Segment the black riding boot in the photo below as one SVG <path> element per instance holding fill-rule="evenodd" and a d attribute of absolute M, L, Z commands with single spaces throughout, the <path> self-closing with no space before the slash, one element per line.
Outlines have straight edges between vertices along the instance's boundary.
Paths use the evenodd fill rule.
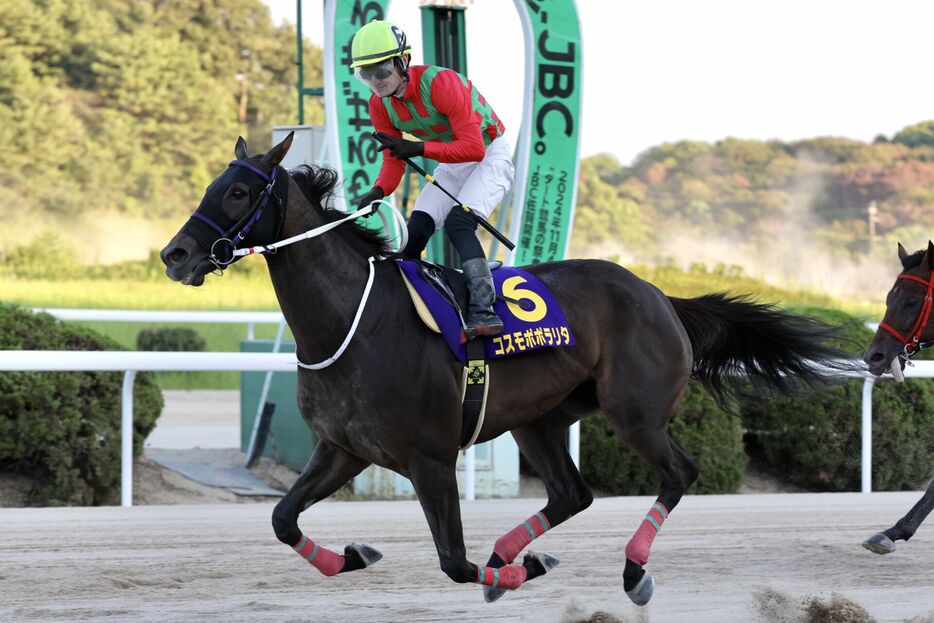
<path fill-rule="evenodd" d="M 491 273 L 485 256 L 464 261 L 462 265 L 469 297 L 467 318 L 465 319 L 468 339 L 472 339 L 477 336 L 495 336 L 503 331 L 503 322 L 493 310 L 493 304 L 495 300 L 495 290 Z"/>

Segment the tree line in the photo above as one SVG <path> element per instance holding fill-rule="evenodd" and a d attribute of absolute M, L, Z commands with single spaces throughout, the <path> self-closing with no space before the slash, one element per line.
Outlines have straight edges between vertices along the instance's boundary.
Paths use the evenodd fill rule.
<path fill-rule="evenodd" d="M 925 121 L 902 129 L 892 137 L 879 136 L 871 143 L 843 138 L 823 137 L 792 142 L 744 140 L 730 137 L 715 143 L 685 141 L 655 146 L 640 154 L 630 166 L 624 166 L 611 156 L 601 155 L 582 161 L 574 235 L 578 249 L 610 240 L 620 240 L 631 253 L 646 253 L 673 231 L 693 233 L 700 241 L 709 236 L 726 234 L 764 245 L 780 236 L 799 233 L 805 228 L 809 239 L 837 253 L 854 255 L 869 252 L 871 230 L 879 243 L 900 239 L 906 242 L 926 241 L 934 227 L 934 121 Z M 870 230 L 870 204 L 874 212 Z"/>
<path fill-rule="evenodd" d="M 25 209 L 41 214 L 69 215 L 103 206 L 123 212 L 157 217 L 190 213 L 220 165 L 230 159 L 235 137 L 243 134 L 258 150 L 269 144 L 270 124 L 293 123 L 296 117 L 296 36 L 292 26 L 273 24 L 268 8 L 258 0 L 6 0 L 0 15 L 0 125 L 0 178 L 5 191 L 0 208 L 5 214 Z M 311 85 L 321 83 L 322 51 L 309 45 L 305 48 L 306 80 Z M 309 100 L 307 117 L 312 123 L 323 120 L 320 105 Z"/>
<path fill-rule="evenodd" d="M 243 135 L 257 152 L 269 146 L 271 126 L 296 120 L 296 46 L 293 26 L 273 24 L 268 7 L 257 0 L 6 0 L 0 19 L 0 177 L 4 192 L 0 204 L 4 218 L 27 213 L 38 222 L 104 208 L 151 219 L 188 215 L 219 168 L 230 159 L 234 136 Z M 869 204 L 875 207 L 872 226 L 878 240 L 926 241 L 934 221 L 934 121 L 925 121 L 870 142 L 826 137 L 792 142 L 727 139 L 713 143 L 686 141 L 650 147 L 627 166 L 604 154 L 582 160 L 572 250 L 583 255 L 609 241 L 636 256 L 650 256 L 658 242 L 674 230 L 700 238 L 724 233 L 761 244 L 805 226 L 809 238 L 838 253 L 856 255 L 870 248 Z M 322 51 L 305 43 L 306 84 L 322 84 Z M 320 102 L 307 100 L 307 122 L 324 122 Z"/>

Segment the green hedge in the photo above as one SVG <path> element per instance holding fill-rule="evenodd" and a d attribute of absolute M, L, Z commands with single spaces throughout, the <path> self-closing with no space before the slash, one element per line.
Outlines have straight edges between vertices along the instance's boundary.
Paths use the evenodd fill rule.
<path fill-rule="evenodd" d="M 170 351 L 174 352 L 187 351 L 203 352 L 206 348 L 206 340 L 196 330 L 189 328 L 161 328 L 157 327 L 144 329 L 137 334 L 136 343 L 137 351 Z"/>
<path fill-rule="evenodd" d="M 747 461 L 743 446 L 743 433 L 740 419 L 720 409 L 712 397 L 698 384 L 691 382 L 683 403 L 669 427 L 671 435 L 687 454 L 699 464 L 699 476 L 689 493 L 734 493 L 741 483 Z M 622 446 L 603 415 L 599 414 L 582 420 L 581 437 L 581 472 L 586 482 L 594 488 L 615 495 L 649 495 L 658 493 L 659 480 L 654 469 L 627 447 Z"/>
<path fill-rule="evenodd" d="M 861 404 L 862 380 L 851 380 L 796 398 L 744 398 L 741 407 L 747 429 L 747 451 L 757 465 L 786 481 L 808 489 L 824 491 L 855 491 L 860 489 L 861 457 Z M 934 380 L 912 379 L 902 384 L 887 380 L 876 382 L 873 394 L 873 488 L 879 490 L 901 490 L 914 488 L 931 477 L 930 459 L 934 454 Z M 834 324 L 847 324 L 846 339 L 839 345 L 859 357 L 874 335 L 856 319 L 840 312 L 808 308 L 797 310 Z"/>
<path fill-rule="evenodd" d="M 0 471 L 25 475 L 36 483 L 28 501 L 29 505 L 90 505 L 114 503 L 119 501 L 121 396 L 123 374 L 119 372 L 2 372 L 0 376 Z M 0 350 L 123 350 L 118 344 L 89 330 L 60 323 L 47 314 L 35 314 L 18 307 L 0 303 Z M 134 391 L 134 455 L 141 454 L 144 441 L 153 428 L 163 406 L 162 395 L 149 372 L 136 375 Z"/>

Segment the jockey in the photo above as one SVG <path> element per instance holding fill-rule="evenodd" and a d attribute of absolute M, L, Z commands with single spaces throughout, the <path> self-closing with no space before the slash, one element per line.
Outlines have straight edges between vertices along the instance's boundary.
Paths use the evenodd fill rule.
<path fill-rule="evenodd" d="M 358 205 L 363 208 L 393 192 L 403 176 L 406 165 L 402 159 L 423 156 L 441 163 L 433 174 L 438 183 L 483 217 L 487 219 L 513 183 L 514 175 L 510 146 L 503 135 L 504 126 L 487 101 L 467 78 L 450 69 L 436 66 L 410 66 L 411 50 L 403 30 L 385 21 L 373 20 L 356 32 L 351 45 L 352 66 L 356 77 L 370 88 L 369 112 L 374 128 L 381 134 L 383 161 L 380 173 L 372 189 L 359 200 Z M 408 242 L 402 254 L 409 259 L 418 259 L 432 234 L 443 227 L 460 257 L 469 295 L 469 303 L 466 324 L 469 339 L 479 335 L 496 335 L 503 330 L 502 320 L 494 313 L 495 289 L 484 251 L 476 235 L 477 221 L 471 214 L 458 207 L 438 188 L 430 184 L 421 189 L 408 222 Z M 403 139 L 403 132 L 421 139 L 417 141 Z"/>

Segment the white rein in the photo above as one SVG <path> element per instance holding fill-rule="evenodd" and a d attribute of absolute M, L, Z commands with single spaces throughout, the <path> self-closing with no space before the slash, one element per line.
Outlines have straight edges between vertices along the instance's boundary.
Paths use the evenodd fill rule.
<path fill-rule="evenodd" d="M 233 257 L 249 255 L 255 253 L 275 253 L 278 249 L 302 240 L 314 238 L 327 232 L 346 222 L 363 216 L 367 216 L 375 212 L 381 219 L 384 229 L 388 234 L 390 230 L 389 223 L 385 215 L 378 211 L 378 204 L 387 205 L 401 233 L 401 241 L 396 251 L 404 249 L 407 243 L 407 229 L 405 220 L 399 210 L 385 200 L 379 200 L 370 207 L 357 210 L 342 218 L 322 226 L 317 227 L 284 240 L 270 244 L 234 250 Z M 356 330 L 370 294 L 375 273 L 374 263 L 376 258 L 372 255 L 368 260 L 369 272 L 368 279 L 351 326 L 342 343 L 334 354 L 321 362 L 311 364 L 307 364 L 297 361 L 299 367 L 312 370 L 318 370 L 328 367 L 338 360 L 351 341 Z"/>

